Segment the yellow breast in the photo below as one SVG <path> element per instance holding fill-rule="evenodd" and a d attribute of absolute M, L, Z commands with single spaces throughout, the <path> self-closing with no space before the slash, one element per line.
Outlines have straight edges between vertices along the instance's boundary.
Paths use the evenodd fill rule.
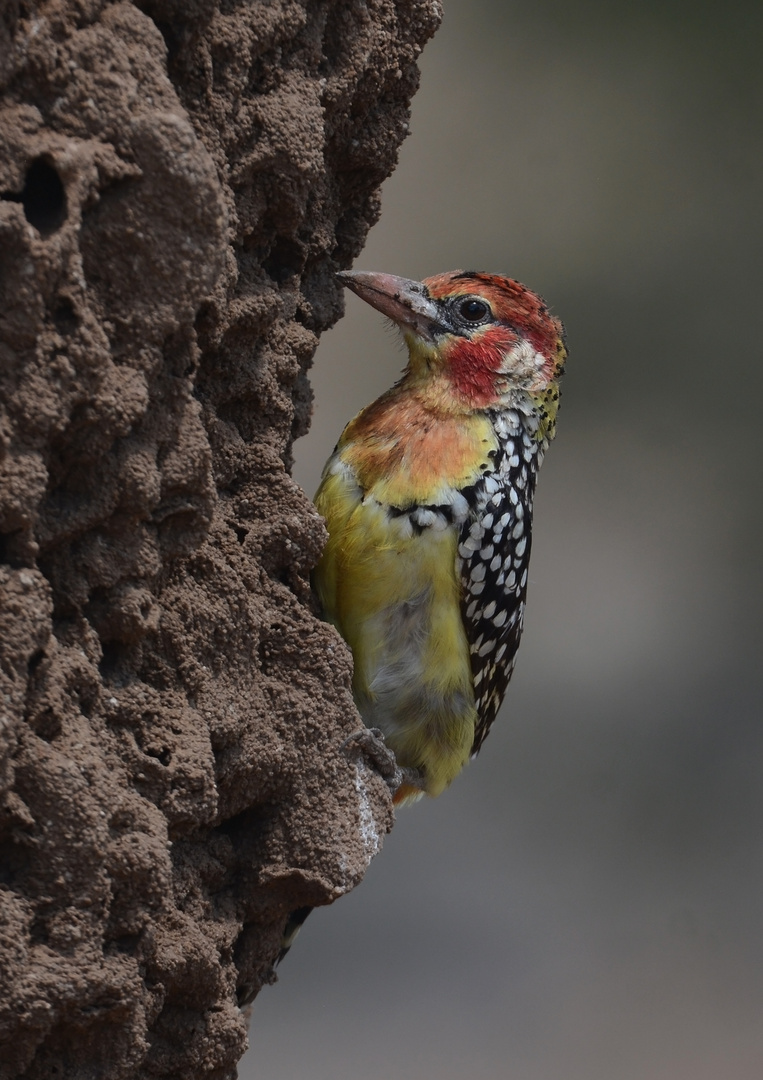
<path fill-rule="evenodd" d="M 354 663 L 353 687 L 358 708 L 368 726 L 381 727 L 400 764 L 423 770 L 429 794 L 439 794 L 463 768 L 473 744 L 476 715 L 469 650 L 461 615 L 461 586 L 456 574 L 458 526 L 449 515 L 433 513 L 427 527 L 414 528 L 408 514 L 396 514 L 394 510 L 466 504 L 460 491 L 477 480 L 498 444 L 490 422 L 483 416 L 436 418 L 418 411 L 401 425 L 399 402 L 393 418 L 377 401 L 350 423 L 325 471 L 315 502 L 327 522 L 329 541 L 313 578 L 325 613 L 352 648 Z"/>

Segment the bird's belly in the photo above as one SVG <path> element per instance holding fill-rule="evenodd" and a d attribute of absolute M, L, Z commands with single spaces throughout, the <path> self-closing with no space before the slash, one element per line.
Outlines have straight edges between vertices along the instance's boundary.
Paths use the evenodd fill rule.
<path fill-rule="evenodd" d="M 338 619 L 338 627 L 352 647 L 355 663 L 353 686 L 358 707 L 366 725 L 380 728 L 401 765 L 423 770 L 427 791 L 434 796 L 444 789 L 462 769 L 472 749 L 476 717 L 469 650 L 463 626 L 459 585 L 455 573 L 457 536 L 454 529 L 425 529 L 420 535 L 406 536 L 403 522 L 397 527 L 398 537 L 391 543 L 389 518 L 383 525 L 384 540 L 373 544 L 374 523 L 367 523 L 364 533 L 373 549 L 367 558 L 354 557 L 364 565 L 362 586 L 355 589 L 352 613 Z M 380 506 L 375 513 L 388 515 Z"/>

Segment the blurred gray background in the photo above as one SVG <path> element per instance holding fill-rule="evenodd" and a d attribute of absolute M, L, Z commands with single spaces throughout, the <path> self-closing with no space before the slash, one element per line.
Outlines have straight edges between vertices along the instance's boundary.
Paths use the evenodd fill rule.
<path fill-rule="evenodd" d="M 505 705 L 480 757 L 443 797 L 405 810 L 363 884 L 345 900 L 313 914 L 279 975 L 255 1002 L 250 1051 L 240 1068 L 243 1080 L 452 1080 L 759 1080 L 763 1073 L 761 606 L 761 344 L 763 197 L 762 4 L 445 0 L 444 26 L 422 56 L 423 80 L 398 170 L 384 188 L 384 213 L 356 267 L 418 277 L 459 267 L 508 273 L 542 293 L 566 324 L 570 348 L 559 431 L 540 478 L 525 636 Z M 393 335 L 371 309 L 349 296 L 347 318 L 323 340 L 315 362 L 316 410 L 312 434 L 297 446 L 297 479 L 311 491 L 345 421 L 395 380 L 405 359 Z"/>

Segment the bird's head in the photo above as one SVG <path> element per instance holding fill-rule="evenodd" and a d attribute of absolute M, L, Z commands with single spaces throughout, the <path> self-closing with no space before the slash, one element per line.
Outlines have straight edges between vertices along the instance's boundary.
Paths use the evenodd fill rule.
<path fill-rule="evenodd" d="M 374 272 L 342 272 L 338 276 L 342 283 L 400 327 L 411 355 L 404 379 L 417 385 L 423 396 L 430 396 L 434 407 L 456 412 L 529 405 L 538 418 L 538 438 L 553 437 L 559 394 L 558 381 L 563 371 L 566 352 L 562 323 L 551 315 L 540 297 L 515 280 L 480 272 L 454 271 L 417 281 Z"/>

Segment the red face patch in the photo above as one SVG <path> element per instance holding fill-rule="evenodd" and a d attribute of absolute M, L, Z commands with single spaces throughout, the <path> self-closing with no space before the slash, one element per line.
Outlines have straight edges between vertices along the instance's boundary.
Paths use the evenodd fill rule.
<path fill-rule="evenodd" d="M 502 369 L 505 355 L 518 343 L 518 335 L 508 326 L 493 324 L 478 329 L 472 339 L 454 336 L 442 350 L 451 380 L 455 388 L 477 408 L 486 407 L 496 400 L 496 376 Z"/>
<path fill-rule="evenodd" d="M 466 271 L 455 271 L 423 279 L 433 299 L 445 300 L 454 297 L 474 295 L 489 303 L 495 319 L 515 330 L 530 342 L 535 350 L 550 358 L 557 358 L 559 340 L 563 338 L 562 324 L 550 314 L 542 298 L 515 280 L 485 273 Z"/>
<path fill-rule="evenodd" d="M 496 374 L 505 370 L 505 359 L 522 339 L 546 360 L 537 375 L 544 381 L 550 381 L 560 373 L 565 355 L 562 324 L 551 315 L 540 297 L 515 280 L 485 273 L 455 271 L 425 279 L 423 283 L 434 300 L 446 301 L 472 296 L 489 303 L 493 321 L 477 325 L 462 336 L 454 336 L 440 348 L 455 388 L 477 407 L 484 407 L 496 400 Z"/>

